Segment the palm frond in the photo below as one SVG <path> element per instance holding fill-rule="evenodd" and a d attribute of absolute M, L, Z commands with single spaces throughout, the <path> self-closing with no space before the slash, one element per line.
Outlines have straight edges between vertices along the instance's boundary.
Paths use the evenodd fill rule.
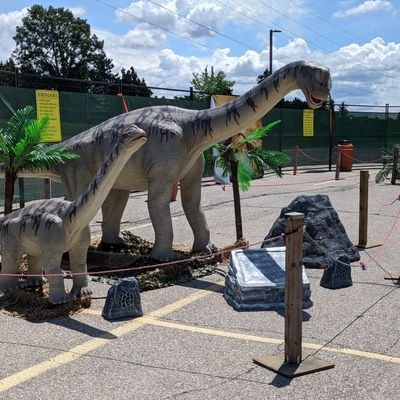
<path fill-rule="evenodd" d="M 378 172 L 375 177 L 375 181 L 376 183 L 380 183 L 384 182 L 392 171 L 392 166 L 387 165 L 379 171 Z"/>
<path fill-rule="evenodd" d="M 6 138 L 5 132 L 0 127 L 0 161 L 1 161 L 8 167 L 9 167 L 10 161 L 9 146 L 7 141 Z"/>
<path fill-rule="evenodd" d="M 252 172 L 248 170 L 247 166 L 243 162 L 239 160 L 238 163 L 238 183 L 241 190 L 245 192 L 249 190 L 251 184 L 252 178 Z"/>
<path fill-rule="evenodd" d="M 69 152 L 62 149 L 62 146 L 55 149 L 45 144 L 41 144 L 37 146 L 26 156 L 25 161 L 24 168 L 33 171 L 40 169 L 46 168 L 50 168 L 56 164 L 63 163 L 68 160 L 79 158 L 78 154 Z"/>
<path fill-rule="evenodd" d="M 256 130 L 242 140 L 242 143 L 246 143 L 250 142 L 254 140 L 258 140 L 262 139 L 265 135 L 269 133 L 269 131 L 273 129 L 274 127 L 280 123 L 281 123 L 281 120 L 277 120 L 265 125 L 267 126 L 257 128 Z"/>
<path fill-rule="evenodd" d="M 10 141 L 10 145 L 13 146 L 25 135 L 25 129 L 32 121 L 36 119 L 36 114 L 35 109 L 31 106 L 27 106 L 18 110 L 14 113 L 7 123 L 7 127 L 6 129 L 7 135 Z"/>

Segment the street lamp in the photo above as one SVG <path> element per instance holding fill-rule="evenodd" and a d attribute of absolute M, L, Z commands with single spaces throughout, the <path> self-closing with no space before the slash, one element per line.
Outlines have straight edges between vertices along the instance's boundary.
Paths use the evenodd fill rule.
<path fill-rule="evenodd" d="M 269 45 L 270 49 L 269 54 L 269 75 L 273 74 L 272 73 L 272 63 L 273 45 L 273 33 L 283 32 L 281 30 L 273 29 L 272 29 L 268 32 L 270 33 L 269 40 Z"/>

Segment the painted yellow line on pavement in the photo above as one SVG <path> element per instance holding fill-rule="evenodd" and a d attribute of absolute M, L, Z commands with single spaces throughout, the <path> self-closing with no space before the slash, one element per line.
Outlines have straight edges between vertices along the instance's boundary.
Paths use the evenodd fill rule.
<path fill-rule="evenodd" d="M 285 342 L 281 339 L 277 339 L 226 331 L 213 328 L 208 328 L 161 320 L 157 319 L 176 310 L 175 308 L 176 302 L 139 319 L 145 324 L 196 333 L 235 339 L 238 340 L 245 340 L 277 345 L 281 345 Z M 348 348 L 341 348 L 325 347 L 321 349 L 322 345 L 319 344 L 303 342 L 302 347 L 306 349 L 319 350 L 329 352 L 345 354 L 377 360 L 390 363 L 400 364 L 400 357 L 390 356 L 378 353 L 364 351 Z M 101 315 L 101 311 L 88 309 L 83 312 L 86 314 Z M 204 297 L 204 293 L 199 292 L 193 295 L 198 299 Z M 188 301 L 189 304 L 190 297 L 186 299 L 181 299 L 184 301 Z M 169 312 L 169 308 L 173 310 Z"/>
<path fill-rule="evenodd" d="M 160 320 L 154 318 L 150 316 L 142 317 L 146 319 L 146 324 L 168 328 L 215 336 L 230 338 L 234 339 L 252 341 L 270 344 L 274 344 L 279 345 L 284 343 L 284 341 L 279 339 L 256 336 L 220 330 L 212 328 L 207 328 Z M 323 349 L 321 344 L 307 343 L 302 342 L 302 347 L 307 349 L 318 350 L 351 355 L 378 360 L 386 362 L 400 364 L 400 357 L 390 356 L 377 353 L 364 351 L 348 348 L 343 348 L 323 347 Z"/>
<path fill-rule="evenodd" d="M 155 318 L 165 316 L 186 306 L 212 293 L 221 285 L 215 284 L 204 290 L 198 291 L 186 297 L 152 312 L 147 315 L 150 317 L 144 317 L 138 318 L 120 326 L 108 332 L 102 337 L 96 338 L 88 341 L 56 356 L 0 380 L 0 393 L 4 392 L 20 384 L 36 377 L 50 370 L 72 362 L 94 350 L 109 343 L 112 340 L 132 332 L 148 323 L 147 319 L 151 317 Z"/>

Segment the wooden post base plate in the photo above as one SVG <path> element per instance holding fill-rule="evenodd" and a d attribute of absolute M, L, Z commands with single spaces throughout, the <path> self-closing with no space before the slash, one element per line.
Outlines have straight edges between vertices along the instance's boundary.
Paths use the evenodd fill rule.
<path fill-rule="evenodd" d="M 266 356 L 253 359 L 253 362 L 272 371 L 284 376 L 288 378 L 293 378 L 304 375 L 320 371 L 329 369 L 334 368 L 334 364 L 329 363 L 323 360 L 321 360 L 312 356 L 306 356 L 300 364 L 290 364 L 285 362 L 285 355 L 283 352 L 278 354 L 270 356 Z"/>

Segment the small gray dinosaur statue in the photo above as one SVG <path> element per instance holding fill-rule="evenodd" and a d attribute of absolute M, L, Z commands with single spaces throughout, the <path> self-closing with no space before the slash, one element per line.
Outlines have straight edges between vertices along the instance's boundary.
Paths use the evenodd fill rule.
<path fill-rule="evenodd" d="M 28 254 L 28 274 L 41 275 L 43 269 L 48 278 L 50 291 L 49 296 L 49 301 L 54 304 L 64 303 L 77 296 L 91 294 L 88 284 L 86 260 L 90 239 L 89 224 L 101 206 L 128 159 L 147 141 L 145 131 L 132 124 L 124 124 L 111 151 L 90 183 L 76 200 L 72 202 L 60 199 L 45 200 L 33 203 L 24 208 L 13 212 L 0 219 L 0 249 L 2 256 L 2 265 L 0 279 L 0 290 L 6 291 L 18 287 L 37 286 L 42 281 L 40 277 L 28 277 L 26 281 L 19 282 L 16 277 L 6 275 L 16 273 L 18 266 L 18 261 L 23 254 Z M 73 286 L 69 294 L 65 292 L 64 284 L 60 264 L 64 252 L 69 252 L 70 265 L 73 276 Z"/>
<path fill-rule="evenodd" d="M 298 61 L 289 64 L 278 70 L 252 89 L 231 102 L 214 109 L 202 110 L 190 110 L 167 106 L 146 107 L 114 117 L 64 142 L 66 149 L 77 152 L 81 157 L 38 175 L 60 181 L 64 184 L 67 199 L 74 199 L 83 189 L 93 176 L 112 145 L 116 135 L 128 125 L 135 124 L 148 133 L 148 143 L 129 160 L 114 185 L 102 207 L 103 220 L 102 225 L 102 242 L 113 244 L 120 243 L 120 222 L 131 190 L 148 191 L 148 209 L 155 233 L 155 244 L 150 256 L 159 260 L 167 260 L 176 258 L 176 254 L 172 251 L 173 231 L 170 210 L 171 191 L 174 183 L 180 182 L 182 206 L 194 236 L 192 251 L 210 251 L 210 235 L 206 220 L 201 207 L 201 182 L 204 164 L 202 152 L 214 144 L 230 137 L 245 129 L 262 117 L 286 95 L 297 88 L 302 90 L 310 107 L 318 109 L 329 94 L 330 86 L 330 73 L 326 67 L 312 62 Z"/>

